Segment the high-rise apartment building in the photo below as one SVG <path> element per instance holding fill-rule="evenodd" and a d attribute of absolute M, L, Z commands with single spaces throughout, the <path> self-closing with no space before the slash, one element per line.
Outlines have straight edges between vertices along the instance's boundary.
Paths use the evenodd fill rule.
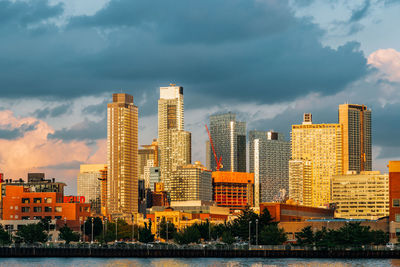
<path fill-rule="evenodd" d="M 332 176 L 342 174 L 343 169 L 342 162 L 342 124 L 312 124 L 312 121 L 308 121 L 300 125 L 292 125 L 292 160 L 305 160 L 311 162 L 312 170 L 311 190 L 312 196 L 311 205 L 316 207 L 323 206 L 327 206 L 330 202 L 331 194 L 330 185 Z"/>
<path fill-rule="evenodd" d="M 332 202 L 335 206 L 336 217 L 348 219 L 366 219 L 375 220 L 389 215 L 389 174 L 382 174 L 378 171 L 369 171 L 358 173 L 354 171 L 344 175 L 333 176 L 332 181 Z"/>
<path fill-rule="evenodd" d="M 170 186 L 170 193 L 171 201 L 191 201 L 195 200 L 212 201 L 212 175 L 211 171 L 204 167 L 199 161 L 194 164 L 189 164 L 184 166 L 180 166 L 175 170 L 171 173 Z"/>
<path fill-rule="evenodd" d="M 184 115 L 183 92 L 183 87 L 175 86 L 175 84 L 171 84 L 167 87 L 160 87 L 160 98 L 158 102 L 158 142 L 160 153 L 160 167 L 161 181 L 165 184 L 165 188 L 168 192 L 170 188 L 170 180 L 172 171 L 176 170 L 180 166 L 186 165 L 191 163 L 191 133 L 184 131 Z"/>
<path fill-rule="evenodd" d="M 105 169 L 108 166 L 105 164 L 81 164 L 80 167 L 80 171 L 78 175 L 77 182 L 77 190 L 78 196 L 84 196 L 86 201 L 91 204 L 91 211 L 97 214 L 101 214 L 101 175 L 102 175 L 101 171 Z"/>
<path fill-rule="evenodd" d="M 303 160 L 289 160 L 289 198 L 301 205 L 308 206 L 312 206 L 312 166 L 311 161 Z"/>
<path fill-rule="evenodd" d="M 107 209 L 109 214 L 116 216 L 127 216 L 138 212 L 138 178 L 139 172 L 138 165 L 138 108 L 134 105 L 133 96 L 121 93 L 122 94 L 113 94 L 113 102 L 108 104 L 107 113 L 107 163 L 108 167 L 107 188 Z"/>
<path fill-rule="evenodd" d="M 257 208 L 261 202 L 268 202 L 279 201 L 282 196 L 288 194 L 289 188 L 289 162 L 291 155 L 291 149 L 290 142 L 285 141 L 283 134 L 271 131 L 249 131 L 249 137 L 250 141 L 249 148 L 250 173 L 254 173 L 254 204 Z"/>
<path fill-rule="evenodd" d="M 230 113 L 215 115 L 210 116 L 210 122 L 209 129 L 217 157 L 222 157 L 222 167 L 219 171 L 246 172 L 246 123 L 237 121 L 236 118 L 236 114 Z M 208 164 L 214 172 L 216 169 L 216 163 L 214 157 L 210 155 Z"/>
<path fill-rule="evenodd" d="M 150 185 L 150 168 L 159 166 L 158 148 L 158 144 L 156 139 L 153 139 L 153 141 L 151 145 L 142 145 L 142 148 L 138 150 L 139 156 L 139 173 L 140 171 L 139 179 L 144 181 L 145 185 L 145 188 L 151 188 Z"/>
<path fill-rule="evenodd" d="M 107 176 L 108 170 L 107 172 L 108 166 L 109 165 L 105 165 L 105 168 L 101 170 L 100 171 L 101 175 L 100 178 L 101 204 L 101 213 L 103 216 L 107 216 Z"/>
<path fill-rule="evenodd" d="M 398 230 L 396 235 L 400 237 L 400 180 L 400 161 L 389 161 L 388 168 L 389 166 L 389 221 L 392 222 L 396 222 L 397 224 L 396 226 Z"/>
<path fill-rule="evenodd" d="M 372 171 L 372 145 L 371 122 L 371 110 L 363 105 L 347 104 L 339 105 L 339 124 L 341 124 L 343 128 L 343 170 L 345 174 L 348 171 L 355 171 L 359 172 L 364 171 Z"/>

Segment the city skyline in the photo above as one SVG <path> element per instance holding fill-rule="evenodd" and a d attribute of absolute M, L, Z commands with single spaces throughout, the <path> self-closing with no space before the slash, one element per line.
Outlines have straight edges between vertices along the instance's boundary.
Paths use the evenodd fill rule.
<path fill-rule="evenodd" d="M 398 125 L 400 109 L 400 44 L 398 35 L 385 33 L 395 32 L 400 5 L 394 1 L 355 1 L 349 4 L 343 1 L 327 4 L 311 1 L 281 1 L 275 5 L 270 1 L 261 2 L 257 1 L 187 3 L 177 8 L 170 7 L 161 2 L 154 3 L 156 17 L 143 12 L 136 20 L 119 12 L 123 10 L 141 10 L 135 1 L 68 1 L 28 1 L 22 2 L 0 1 L 0 6 L 7 15 L 0 28 L 3 37 L 0 56 L 4 59 L 0 65 L 0 147 L 0 172 L 13 179 L 26 176 L 28 172 L 43 172 L 68 184 L 66 192 L 76 194 L 76 179 L 81 163 L 106 163 L 106 106 L 112 93 L 124 92 L 133 95 L 139 110 L 139 145 L 149 144 L 157 135 L 157 104 L 159 87 L 174 83 L 185 88 L 185 130 L 192 133 L 192 162 L 199 160 L 205 164 L 205 142 L 208 138 L 204 126 L 211 114 L 230 112 L 237 113 L 238 121 L 247 121 L 247 130 L 274 130 L 289 136 L 291 125 L 300 123 L 302 113 L 313 113 L 315 123 L 337 123 L 337 105 L 345 103 L 363 104 L 372 109 L 373 170 L 387 171 L 387 160 L 399 159 Z M 182 12 L 188 14 L 189 21 L 176 27 L 176 20 Z M 193 10 L 209 14 L 207 21 L 197 20 Z M 149 24 L 156 25 L 152 30 L 142 26 Z M 224 10 L 231 10 L 231 17 L 226 17 Z M 37 11 L 28 16 L 28 9 Z M 239 2 L 247 8 L 239 8 Z"/>

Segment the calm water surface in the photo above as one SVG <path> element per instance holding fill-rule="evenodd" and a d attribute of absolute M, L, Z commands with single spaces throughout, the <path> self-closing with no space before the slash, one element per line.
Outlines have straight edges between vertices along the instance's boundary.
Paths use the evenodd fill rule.
<path fill-rule="evenodd" d="M 111 266 L 120 267 L 132 266 L 161 267 L 165 266 L 178 267 L 196 266 L 225 267 L 237 267 L 241 266 L 256 267 L 269 267 L 282 266 L 301 267 L 318 266 L 327 267 L 336 266 L 340 267 L 367 266 L 372 266 L 376 267 L 385 266 L 400 266 L 400 260 L 384 259 L 256 259 L 239 259 L 205 258 L 183 259 L 172 258 L 168 259 L 157 258 L 147 259 L 140 259 L 112 258 L 108 259 L 92 258 L 12 258 L 8 259 L 0 259 L 0 266 L 14 267 L 31 266 L 84 266 L 107 267 Z"/>

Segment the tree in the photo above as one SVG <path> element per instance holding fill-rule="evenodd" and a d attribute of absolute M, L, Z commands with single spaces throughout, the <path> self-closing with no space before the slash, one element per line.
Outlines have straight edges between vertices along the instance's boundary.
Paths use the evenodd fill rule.
<path fill-rule="evenodd" d="M 195 225 L 192 225 L 180 231 L 175 234 L 174 239 L 176 243 L 181 244 L 198 243 L 201 236 L 201 235 L 198 229 Z"/>
<path fill-rule="evenodd" d="M 3 245 L 10 244 L 11 242 L 9 233 L 4 229 L 2 225 L 0 225 L 0 244 Z"/>
<path fill-rule="evenodd" d="M 154 240 L 154 234 L 151 233 L 151 220 L 148 225 L 147 227 L 147 223 L 144 223 L 145 227 L 144 228 L 140 228 L 139 233 L 140 234 L 139 239 L 140 242 L 145 243 L 153 242 Z"/>
<path fill-rule="evenodd" d="M 389 241 L 389 234 L 384 232 L 381 230 L 372 230 L 371 233 L 371 238 L 373 245 L 384 245 L 388 243 Z"/>
<path fill-rule="evenodd" d="M 45 229 L 45 231 L 49 231 L 50 227 L 51 219 L 49 217 L 45 217 L 41 219 L 39 223 L 40 224 L 42 225 L 43 229 Z"/>
<path fill-rule="evenodd" d="M 301 232 L 295 234 L 297 241 L 296 240 L 297 245 L 304 246 L 310 246 L 314 245 L 314 234 L 311 226 L 306 226 L 308 227 L 303 228 Z"/>
<path fill-rule="evenodd" d="M 79 241 L 79 234 L 75 232 L 72 231 L 72 229 L 65 225 L 59 230 L 60 232 L 60 237 L 63 241 L 64 239 L 67 245 L 68 244 L 72 241 Z"/>
<path fill-rule="evenodd" d="M 167 226 L 168 228 L 168 238 L 171 239 L 172 239 L 175 234 L 178 231 L 173 223 L 169 223 L 167 224 L 165 217 L 163 217 L 159 225 L 160 237 L 166 240 L 167 238 Z"/>
<path fill-rule="evenodd" d="M 277 224 L 276 225 L 275 223 L 264 226 L 260 233 L 260 236 L 259 243 L 265 245 L 280 245 L 287 241 L 287 237 L 285 232 L 284 232 L 283 228 L 279 228 Z"/>
<path fill-rule="evenodd" d="M 235 241 L 235 239 L 229 231 L 225 231 L 224 233 L 223 231 L 222 237 L 222 241 L 225 243 L 230 245 L 234 243 Z"/>
<path fill-rule="evenodd" d="M 95 237 L 101 234 L 102 232 L 103 227 L 101 218 L 97 217 L 92 217 L 88 217 L 83 226 L 85 229 L 84 228 L 86 236 L 91 236 L 92 234 L 92 218 L 93 218 L 93 234 L 94 236 Z M 96 238 L 92 238 L 94 239 Z"/>
<path fill-rule="evenodd" d="M 16 242 L 22 242 L 31 244 L 32 243 L 39 242 L 43 243 L 47 241 L 48 240 L 48 236 L 45 232 L 45 230 L 42 224 L 40 223 L 36 223 L 38 224 L 34 224 L 22 225 L 20 228 L 17 232 L 15 238 Z"/>

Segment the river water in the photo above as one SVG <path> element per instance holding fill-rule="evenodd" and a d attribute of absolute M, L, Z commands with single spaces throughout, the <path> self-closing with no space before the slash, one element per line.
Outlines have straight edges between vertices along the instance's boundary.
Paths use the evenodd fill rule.
<path fill-rule="evenodd" d="M 177 267 L 202 266 L 217 267 L 239 267 L 243 266 L 254 267 L 276 267 L 280 266 L 303 267 L 315 266 L 322 267 L 351 267 L 372 266 L 376 267 L 385 266 L 400 266 L 400 259 L 287 259 L 241 258 L 237 259 L 215 258 L 192 258 L 188 259 L 182 258 L 149 258 L 145 259 L 139 258 L 86 258 L 8 258 L 0 259 L 0 266 L 14 267 L 37 266 L 58 266 L 62 267 L 66 266 L 101 267 L 105 266 L 110 267 L 125 267 L 130 266 L 139 267 L 143 266 L 148 267 L 162 267 L 166 266 Z"/>

